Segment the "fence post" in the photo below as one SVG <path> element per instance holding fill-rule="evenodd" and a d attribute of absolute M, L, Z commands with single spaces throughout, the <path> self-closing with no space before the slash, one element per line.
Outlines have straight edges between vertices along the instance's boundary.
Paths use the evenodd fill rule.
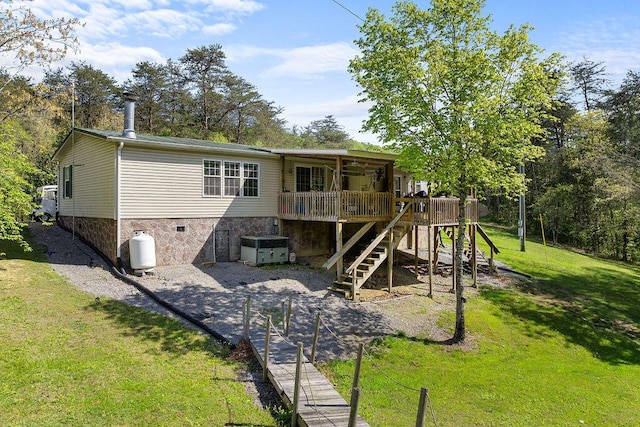
<path fill-rule="evenodd" d="M 348 424 L 348 427 L 355 427 L 356 425 L 358 411 L 359 407 L 360 397 L 360 388 L 354 387 L 351 392 L 350 407 L 350 412 Z"/>
<path fill-rule="evenodd" d="M 246 299 L 245 308 L 244 331 L 244 335 L 245 339 L 249 339 L 250 321 L 250 302 L 251 298 L 249 294 Z"/>
<path fill-rule="evenodd" d="M 300 392 L 300 383 L 302 366 L 303 354 L 303 346 L 302 342 L 298 342 L 297 345 L 296 370 L 295 374 L 294 393 L 292 413 L 291 426 L 296 427 L 297 425 L 298 412 Z"/>
<path fill-rule="evenodd" d="M 362 360 L 364 345 L 363 343 L 359 343 L 358 352 L 353 382 L 352 388 L 354 388 L 354 389 L 359 387 L 359 381 L 361 368 Z"/>
<path fill-rule="evenodd" d="M 424 427 L 425 425 L 426 406 L 428 389 L 426 387 L 422 387 L 421 390 L 418 410 L 416 422 L 416 427 Z"/>
<path fill-rule="evenodd" d="M 285 336 L 289 336 L 290 324 L 291 315 L 292 309 L 292 297 L 290 294 L 288 302 L 288 308 L 286 317 L 285 332 Z"/>
<path fill-rule="evenodd" d="M 266 330 L 265 341 L 264 358 L 263 369 L 263 381 L 266 382 L 268 378 L 268 360 L 269 356 L 270 334 L 271 324 L 272 320 L 271 315 L 268 315 L 267 318 Z"/>
<path fill-rule="evenodd" d="M 318 310 L 317 315 L 315 329 L 312 348 L 311 357 L 311 363 L 315 365 L 315 361 L 317 346 L 319 333 L 319 329 L 321 320 L 321 312 L 319 311 Z"/>

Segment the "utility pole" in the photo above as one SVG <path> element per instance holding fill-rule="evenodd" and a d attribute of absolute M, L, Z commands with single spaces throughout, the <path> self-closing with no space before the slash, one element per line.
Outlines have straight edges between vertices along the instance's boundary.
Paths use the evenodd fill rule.
<path fill-rule="evenodd" d="M 525 252 L 526 230 L 525 200 L 525 195 L 524 193 L 519 196 L 519 213 L 518 230 L 518 234 L 520 238 L 520 251 Z M 525 179 L 524 162 L 520 166 L 520 172 L 524 181 Z"/>

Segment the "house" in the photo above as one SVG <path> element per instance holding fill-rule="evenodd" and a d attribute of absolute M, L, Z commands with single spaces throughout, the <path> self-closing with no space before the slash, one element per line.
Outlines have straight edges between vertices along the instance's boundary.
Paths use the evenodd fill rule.
<path fill-rule="evenodd" d="M 420 218 L 441 226 L 457 222 L 457 198 L 438 202 L 447 204 L 448 217 L 436 224 L 427 214 L 428 209 L 411 209 L 417 202 L 397 198 L 409 190 L 410 176 L 394 168 L 395 154 L 341 149 L 315 150 L 293 149 L 274 149 L 191 139 L 136 134 L 133 129 L 133 99 L 125 101 L 125 131 L 121 132 L 74 128 L 53 157 L 58 166 L 59 222 L 83 237 L 120 267 L 129 268 L 129 241 L 137 230 L 145 231 L 155 239 L 157 265 L 234 261 L 241 257 L 241 236 L 281 235 L 289 237 L 289 249 L 300 256 L 333 255 L 327 267 L 336 266 L 338 277 L 345 272 L 343 262 L 349 250 L 355 250 L 357 242 L 387 235 L 390 223 L 402 226 L 391 244 L 396 248 L 409 230 L 426 225 L 415 222 Z M 410 246 L 414 234 L 410 233 L 404 243 Z M 366 279 L 360 276 L 358 286 Z"/>

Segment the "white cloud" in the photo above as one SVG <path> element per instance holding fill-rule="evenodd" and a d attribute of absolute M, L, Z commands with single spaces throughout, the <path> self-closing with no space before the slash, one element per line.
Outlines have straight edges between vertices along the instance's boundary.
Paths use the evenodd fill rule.
<path fill-rule="evenodd" d="M 557 46 L 552 50 L 558 50 L 564 53 L 569 61 L 578 62 L 586 58 L 592 61 L 604 63 L 609 78 L 616 87 L 629 70 L 638 70 L 640 62 L 640 47 L 637 42 L 640 38 L 640 18 L 636 16 L 626 16 L 628 17 L 608 18 L 587 22 L 579 22 L 566 29 L 562 37 L 556 42 Z"/>
<path fill-rule="evenodd" d="M 157 50 L 147 47 L 137 47 L 127 46 L 114 42 L 113 43 L 90 45 L 85 46 L 80 54 L 74 54 L 67 57 L 68 62 L 74 61 L 76 62 L 83 61 L 108 74 L 116 79 L 120 83 L 131 77 L 131 71 L 137 63 L 146 61 L 158 63 L 164 63 L 165 59 Z"/>
<path fill-rule="evenodd" d="M 236 30 L 236 26 L 232 24 L 224 23 L 218 23 L 220 24 L 215 24 L 202 27 L 202 31 L 204 34 L 216 36 L 228 34 L 232 33 Z"/>
<path fill-rule="evenodd" d="M 317 76 L 329 72 L 344 72 L 347 68 L 349 60 L 354 57 L 357 53 L 356 49 L 346 42 L 337 43 L 315 46 L 300 47 L 285 51 L 281 56 L 283 62 L 268 70 L 268 74 L 279 76 L 288 76 L 300 78 L 307 78 Z"/>
<path fill-rule="evenodd" d="M 242 14 L 249 14 L 254 13 L 263 9 L 264 5 L 257 1 L 251 0 L 205 0 L 201 2 L 207 6 L 207 12 L 220 12 Z M 200 4 L 200 1 L 196 2 Z"/>
<path fill-rule="evenodd" d="M 275 60 L 277 64 L 267 68 L 265 74 L 274 77 L 288 77 L 300 79 L 306 79 L 319 78 L 323 74 L 334 72 L 345 72 L 349 61 L 359 52 L 347 42 L 339 42 L 330 44 L 300 47 L 289 49 L 270 49 L 251 46 L 232 45 L 225 48 L 229 62 L 252 61 L 262 57 L 270 57 Z"/>

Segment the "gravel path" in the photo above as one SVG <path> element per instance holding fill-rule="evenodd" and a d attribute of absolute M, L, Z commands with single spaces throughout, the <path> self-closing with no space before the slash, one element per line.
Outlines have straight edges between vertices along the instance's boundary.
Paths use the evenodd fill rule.
<path fill-rule="evenodd" d="M 400 332 L 412 337 L 445 340 L 451 334 L 436 324 L 441 310 L 453 308 L 454 296 L 450 293 L 451 279 L 435 275 L 434 296 L 428 299 L 428 284 L 403 267 L 397 267 L 394 274 L 394 291 L 391 298 L 386 290 L 363 290 L 363 297 L 373 302 L 355 304 L 347 301 L 340 295 L 326 290 L 333 280 L 333 273 L 303 265 L 253 267 L 237 262 L 218 264 L 205 268 L 188 265 L 157 267 L 154 274 L 141 277 L 129 276 L 159 297 L 195 318 L 234 343 L 241 339 L 243 328 L 243 309 L 247 296 L 251 296 L 252 324 L 264 323 L 264 318 L 270 314 L 279 330 L 283 329 L 283 307 L 292 299 L 292 313 L 289 338 L 291 342 L 302 341 L 307 348 L 312 343 L 317 311 L 321 311 L 323 324 L 318 345 L 318 361 L 354 357 L 359 341 L 366 343 L 377 337 Z M 58 227 L 32 223 L 29 228 L 35 241 L 45 246 L 48 259 L 53 269 L 79 288 L 98 297 L 108 297 L 132 305 L 168 315 L 172 314 L 148 296 L 113 276 L 104 260 L 70 233 Z M 385 288 L 383 276 L 372 280 L 374 287 Z M 488 277 L 481 277 L 481 284 L 496 280 Z M 468 288 L 464 292 L 473 293 L 476 289 Z"/>

